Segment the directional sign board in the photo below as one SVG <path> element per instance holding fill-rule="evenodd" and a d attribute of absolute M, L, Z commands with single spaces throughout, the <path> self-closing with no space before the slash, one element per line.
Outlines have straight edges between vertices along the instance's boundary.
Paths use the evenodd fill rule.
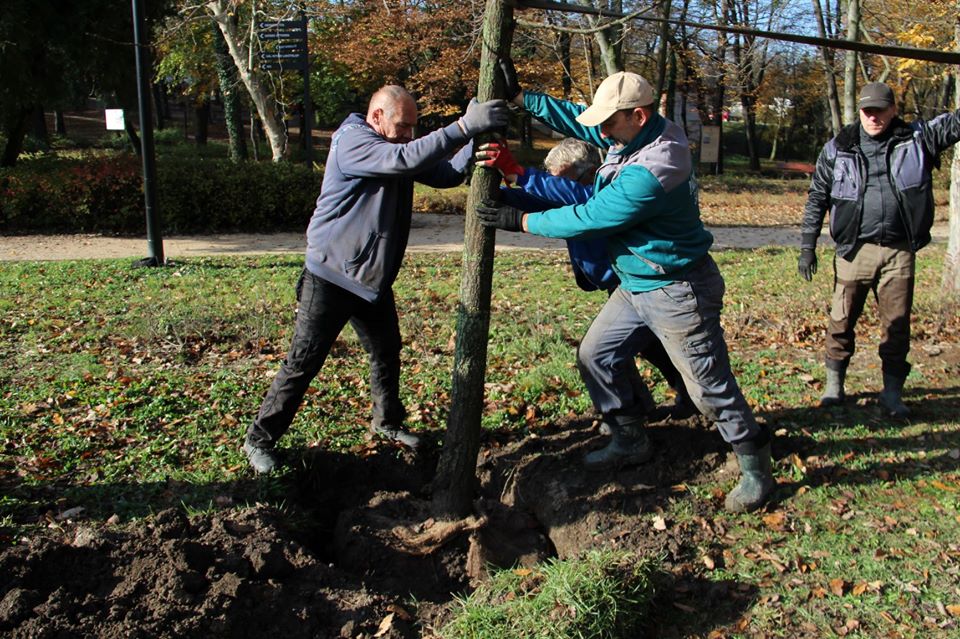
<path fill-rule="evenodd" d="M 258 34 L 259 40 L 299 40 L 305 38 L 305 30 L 294 30 L 287 29 L 283 30 L 260 31 Z"/>
<path fill-rule="evenodd" d="M 260 52 L 258 55 L 261 60 L 303 60 L 304 56 L 302 52 Z"/>
<path fill-rule="evenodd" d="M 278 62 L 261 62 L 259 66 L 261 70 L 270 71 L 302 71 L 304 68 L 304 61 L 280 61 Z"/>
<path fill-rule="evenodd" d="M 275 50 L 280 51 L 296 51 L 298 52 L 303 51 L 303 43 L 299 42 L 281 42 L 276 44 Z"/>
<path fill-rule="evenodd" d="M 257 25 L 259 30 L 280 29 L 304 29 L 304 22 L 301 20 L 277 20 L 275 21 L 260 21 Z"/>

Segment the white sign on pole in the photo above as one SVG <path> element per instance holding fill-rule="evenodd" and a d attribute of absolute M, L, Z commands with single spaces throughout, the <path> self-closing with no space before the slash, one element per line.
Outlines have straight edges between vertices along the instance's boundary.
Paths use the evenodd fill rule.
<path fill-rule="evenodd" d="M 124 111 L 121 109 L 105 109 L 106 129 L 109 130 L 114 130 L 121 131 L 125 129 L 124 120 Z"/>
<path fill-rule="evenodd" d="M 703 126 L 701 134 L 700 159 L 700 163 L 715 163 L 719 161 L 720 143 L 720 127 L 716 126 Z"/>

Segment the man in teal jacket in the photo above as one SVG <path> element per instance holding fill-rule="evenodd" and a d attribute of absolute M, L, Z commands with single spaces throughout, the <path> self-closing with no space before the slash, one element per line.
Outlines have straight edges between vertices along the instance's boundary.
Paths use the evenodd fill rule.
<path fill-rule="evenodd" d="M 593 195 L 587 202 L 531 214 L 491 201 L 477 208 L 482 223 L 488 226 L 564 239 L 605 238 L 610 261 L 621 282 L 581 340 L 577 364 L 595 406 L 613 434 L 607 446 L 586 456 L 587 467 L 644 462 L 654 454 L 644 427 L 647 388 L 630 383 L 626 370 L 634 357 L 654 335 L 660 339 L 683 378 L 692 401 L 719 429 L 738 457 L 742 474 L 740 482 L 727 496 L 726 507 L 732 511 L 752 511 L 766 502 L 773 489 L 769 430 L 757 423 L 731 371 L 720 319 L 725 283 L 708 251 L 713 239 L 700 220 L 697 191 L 687 139 L 681 127 L 657 114 L 652 88 L 642 76 L 624 71 L 612 75 L 601 83 L 590 108 L 521 89 L 511 62 L 503 59 L 500 65 L 509 99 L 557 131 L 609 149 L 606 159 L 597 173 Z"/>

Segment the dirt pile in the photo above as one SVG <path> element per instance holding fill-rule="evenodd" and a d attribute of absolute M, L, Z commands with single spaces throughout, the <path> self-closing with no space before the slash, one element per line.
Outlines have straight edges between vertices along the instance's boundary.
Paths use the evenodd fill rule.
<path fill-rule="evenodd" d="M 697 419 L 650 429 L 659 452 L 650 464 L 598 473 L 585 472 L 579 462 L 584 452 L 602 441 L 590 422 L 577 422 L 517 441 L 489 439 L 480 455 L 480 481 L 475 515 L 459 522 L 438 522 L 430 517 L 428 490 L 436 459 L 435 447 L 415 456 L 392 448 L 362 455 L 308 449 L 295 472 L 289 473 L 291 501 L 282 512 L 268 505 L 187 517 L 179 511 L 165 510 L 151 519 L 119 528 L 89 521 L 64 530 L 59 537 L 36 538 L 6 550 L 0 558 L 0 631 L 12 637 L 374 637 L 417 637 L 427 632 L 446 602 L 483 578 L 489 565 L 531 565 L 552 556 L 571 557 L 591 547 L 614 546 L 680 561 L 698 534 L 650 523 L 650 516 L 669 500 L 683 498 L 685 486 L 727 471 L 726 445 Z M 706 522 L 700 536 L 712 534 Z"/>

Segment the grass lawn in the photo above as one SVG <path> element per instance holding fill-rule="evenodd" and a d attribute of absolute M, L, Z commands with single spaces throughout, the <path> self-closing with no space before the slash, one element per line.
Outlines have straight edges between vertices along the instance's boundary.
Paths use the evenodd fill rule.
<path fill-rule="evenodd" d="M 885 418 L 875 405 L 880 383 L 876 314 L 870 305 L 859 325 L 860 347 L 848 377 L 848 406 L 825 411 L 813 408 L 822 385 L 822 339 L 831 279 L 828 251 L 821 254 L 822 270 L 809 285 L 796 274 L 796 250 L 721 251 L 715 255 L 728 282 L 724 322 L 736 375 L 756 413 L 777 431 L 778 502 L 760 513 L 733 517 L 711 506 L 724 485 L 696 484 L 659 516 L 674 530 L 710 529 L 712 542 L 687 549 L 688 561 L 673 567 L 673 609 L 656 611 L 661 636 L 696 637 L 707 626 L 713 636 L 778 636 L 945 637 L 960 632 L 960 328 L 956 305 L 939 288 L 942 246 L 921 251 L 914 317 L 913 366 L 905 396 L 915 415 L 905 423 Z M 127 261 L 0 263 L 0 544 L 5 547 L 58 522 L 58 515 L 77 507 L 91 520 L 140 518 L 172 505 L 194 513 L 261 501 L 282 504 L 284 492 L 276 480 L 253 481 L 240 451 L 241 438 L 283 356 L 293 323 L 294 285 L 302 263 L 301 257 L 189 259 L 167 269 L 133 269 Z M 576 289 L 562 253 L 502 253 L 496 258 L 484 425 L 523 437 L 548 424 L 592 411 L 573 364 L 575 346 L 604 299 Z M 395 287 L 404 338 L 403 396 L 414 429 L 442 429 L 447 415 L 461 255 L 448 254 L 411 254 Z M 349 329 L 335 346 L 283 445 L 347 450 L 361 442 L 369 412 L 365 356 Z M 684 580 L 741 584 L 709 607 L 684 598 Z M 737 611 L 721 628 L 709 623 L 726 612 Z M 708 503 L 709 518 L 693 504 Z M 665 385 L 659 382 L 655 395 L 663 400 Z"/>

